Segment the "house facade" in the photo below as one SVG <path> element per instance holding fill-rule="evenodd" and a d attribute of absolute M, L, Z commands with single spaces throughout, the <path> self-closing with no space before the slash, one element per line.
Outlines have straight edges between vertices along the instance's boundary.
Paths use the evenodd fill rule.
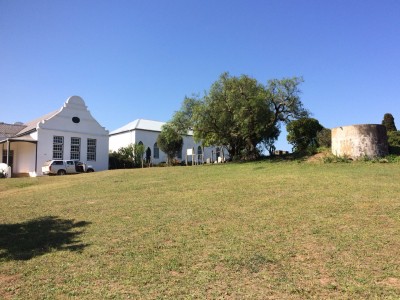
<path fill-rule="evenodd" d="M 109 151 L 118 151 L 121 147 L 126 147 L 131 144 L 143 144 L 146 150 L 150 149 L 152 163 L 156 164 L 167 161 L 167 155 L 158 148 L 157 141 L 158 135 L 159 135 L 165 122 L 154 121 L 143 119 L 138 119 L 109 133 Z M 183 136 L 183 145 L 182 150 L 176 158 L 181 161 L 186 161 L 186 159 L 191 162 L 194 161 L 199 163 L 220 161 L 227 157 L 227 154 L 222 152 L 220 147 L 203 147 L 200 143 L 196 143 L 193 138 L 193 133 L 189 132 L 188 134 Z M 188 153 L 193 153 L 189 155 Z"/>
<path fill-rule="evenodd" d="M 71 96 L 60 109 L 25 124 L 0 124 L 0 148 L 2 152 L 1 162 L 5 163 L 10 166 L 14 175 L 21 174 L 28 174 L 32 176 L 42 175 L 41 168 L 45 161 L 55 159 L 66 159 L 77 160 L 90 163 L 96 171 L 104 170 L 108 170 L 108 131 L 97 122 L 92 116 L 83 99 L 78 96 Z"/>

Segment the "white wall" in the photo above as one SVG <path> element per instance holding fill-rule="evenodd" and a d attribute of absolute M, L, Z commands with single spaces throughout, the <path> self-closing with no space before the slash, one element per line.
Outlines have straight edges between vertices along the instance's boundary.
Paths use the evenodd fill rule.
<path fill-rule="evenodd" d="M 91 134 L 85 134 L 74 132 L 69 132 L 57 130 L 47 130 L 41 129 L 38 133 L 38 137 L 39 141 L 38 146 L 38 168 L 37 173 L 41 176 L 41 168 L 45 161 L 53 159 L 53 136 L 64 136 L 63 155 L 63 159 L 66 160 L 71 159 L 71 137 L 77 137 L 81 139 L 80 154 L 80 161 L 84 162 L 93 166 L 95 171 L 108 170 L 108 136 L 104 136 Z M 87 138 L 96 139 L 96 161 L 88 161 L 87 156 Z"/>
<path fill-rule="evenodd" d="M 35 158 L 36 144 L 32 143 L 24 142 L 12 142 L 12 148 L 16 147 L 16 150 L 14 152 L 14 161 L 13 172 L 16 173 L 27 173 L 31 172 L 35 170 Z"/>
<path fill-rule="evenodd" d="M 134 139 L 134 135 L 132 131 L 129 131 L 121 133 L 115 135 L 109 136 L 109 151 L 113 151 L 117 152 L 119 148 L 125 147 L 130 144 L 135 144 Z"/>
<path fill-rule="evenodd" d="M 38 146 L 38 166 L 37 171 L 38 175 L 42 175 L 41 168 L 45 161 L 53 159 L 53 136 L 64 136 L 64 152 L 63 159 L 70 159 L 71 141 L 71 137 L 77 137 L 81 139 L 80 156 L 80 161 L 90 164 L 94 167 L 95 171 L 108 170 L 108 154 L 109 144 L 108 131 L 103 127 L 92 117 L 81 97 L 74 96 L 69 98 L 61 109 L 59 113 L 47 120 L 43 121 L 38 124 L 37 134 Z M 87 161 L 87 138 L 96 139 L 96 161 Z M 76 123 L 72 121 L 72 117 L 78 117 L 80 121 Z"/>
<path fill-rule="evenodd" d="M 159 158 L 154 158 L 154 144 L 156 143 L 158 136 L 160 132 L 143 130 L 139 129 L 135 129 L 135 130 L 114 135 L 110 136 L 110 151 L 116 151 L 122 147 L 126 147 L 130 144 L 137 144 L 141 141 L 145 147 L 145 151 L 150 146 L 151 152 L 152 162 L 156 164 L 167 161 L 167 155 L 159 149 Z M 194 147 L 197 154 L 198 152 L 198 146 L 202 145 L 199 143 L 195 143 L 192 136 L 184 136 L 183 139 L 182 158 L 179 160 L 185 161 L 186 157 L 186 150 Z M 208 157 L 212 161 L 217 160 L 216 155 L 216 147 L 204 147 L 204 161 L 205 163 Z M 193 159 L 191 157 L 187 160 L 191 161 Z M 224 157 L 228 157 L 226 153 Z"/>

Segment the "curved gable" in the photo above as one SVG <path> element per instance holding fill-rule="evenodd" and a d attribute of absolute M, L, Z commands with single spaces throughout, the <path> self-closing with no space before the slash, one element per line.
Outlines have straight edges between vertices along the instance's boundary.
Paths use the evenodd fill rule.
<path fill-rule="evenodd" d="M 87 107 L 84 101 L 81 97 L 77 96 L 73 96 L 68 98 L 61 109 L 55 114 L 48 119 L 44 119 L 38 124 L 38 128 L 52 130 L 65 131 L 81 133 L 88 133 L 96 135 L 108 135 L 108 131 L 97 122 L 93 117 Z"/>

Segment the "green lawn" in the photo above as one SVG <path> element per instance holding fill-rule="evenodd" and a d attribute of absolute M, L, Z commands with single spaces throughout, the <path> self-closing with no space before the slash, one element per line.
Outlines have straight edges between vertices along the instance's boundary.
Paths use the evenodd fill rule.
<path fill-rule="evenodd" d="M 400 164 L 358 163 L 320 164 L 288 162 L 281 163 L 257 162 L 253 163 L 106 171 L 102 172 L 58 177 L 7 179 L 0 180 L 0 299 L 288 299 L 400 299 Z"/>

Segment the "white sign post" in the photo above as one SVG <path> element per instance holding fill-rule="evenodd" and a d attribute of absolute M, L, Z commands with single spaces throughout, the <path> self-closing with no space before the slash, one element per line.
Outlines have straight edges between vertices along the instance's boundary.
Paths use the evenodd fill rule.
<path fill-rule="evenodd" d="M 188 156 L 191 156 L 192 160 L 192 165 L 196 164 L 195 163 L 194 160 L 195 156 L 195 152 L 194 148 L 189 148 L 188 150 L 187 148 L 186 155 L 186 167 L 188 164 Z"/>

